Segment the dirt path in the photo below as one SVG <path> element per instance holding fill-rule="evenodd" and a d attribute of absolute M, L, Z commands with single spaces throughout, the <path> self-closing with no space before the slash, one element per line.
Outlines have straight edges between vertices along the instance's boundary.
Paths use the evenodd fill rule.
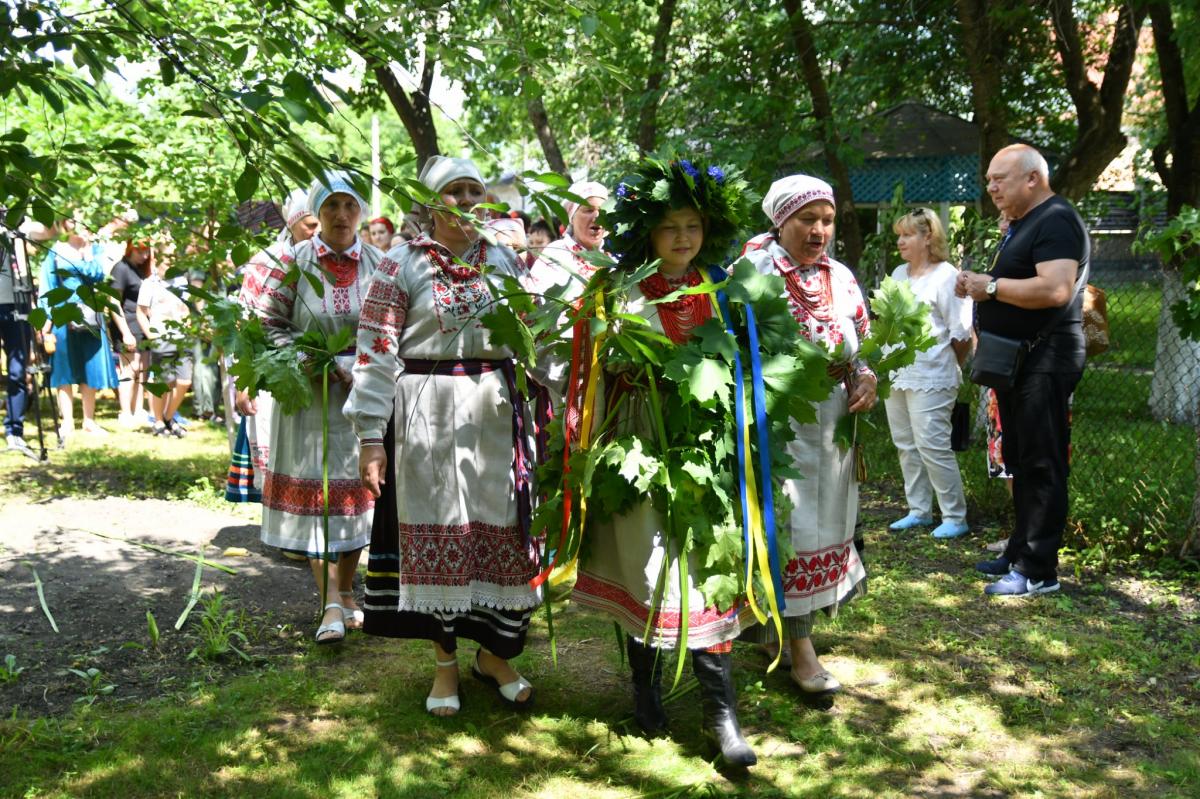
<path fill-rule="evenodd" d="M 173 627 L 187 603 L 195 572 L 195 562 L 154 552 L 134 544 L 93 534 L 126 538 L 195 555 L 202 544 L 208 560 L 235 569 L 236 575 L 205 567 L 201 583 L 204 590 L 220 589 L 235 613 L 234 622 L 249 639 L 243 650 L 253 659 L 302 646 L 318 605 L 306 564 L 289 561 L 258 543 L 257 504 L 221 512 L 185 502 L 108 497 L 100 499 L 66 499 L 40 503 L 8 502 L 0 511 L 0 673 L 5 655 L 13 654 L 22 672 L 18 680 L 0 680 L 0 710 L 32 716 L 60 713 L 99 688 L 112 684 L 111 700 L 129 700 L 189 689 L 197 680 L 214 679 L 223 667 L 218 663 L 201 670 L 188 655 L 199 641 L 198 623 L 204 604 L 195 607 L 181 632 Z M 56 634 L 40 606 L 33 571 L 42 581 L 46 602 L 60 630 Z M 157 647 L 151 646 L 146 611 L 154 615 L 161 637 Z M 93 687 L 70 669 L 100 669 Z"/>
<path fill-rule="evenodd" d="M 104 702 L 133 702 L 165 695 L 188 697 L 231 674 L 267 665 L 281 656 L 307 652 L 319 602 L 306 564 L 291 562 L 258 542 L 257 505 L 211 509 L 185 501 L 109 497 L 97 499 L 68 498 L 43 502 L 9 501 L 0 509 L 0 713 L 32 717 L 61 714 L 103 690 Z M 232 575 L 207 566 L 201 574 L 204 591 L 220 590 L 233 614 L 227 621 L 247 638 L 237 642 L 249 660 L 234 655 L 215 661 L 189 656 L 199 643 L 203 602 L 194 608 L 182 630 L 173 627 L 187 604 L 196 562 L 151 551 L 104 535 L 131 539 L 194 555 L 203 544 L 206 559 L 236 570 Z M 1172 597 L 1131 577 L 1110 576 L 1105 593 L 1115 612 L 1139 622 L 1164 613 L 1183 619 L 1196 620 L 1200 605 L 1193 591 Z M 872 489 L 863 493 L 863 521 L 875 532 L 899 510 L 894 500 Z M 906 556 L 927 562 L 931 572 L 945 568 L 944 553 L 921 555 L 917 546 Z M 34 569 L 42 582 L 47 605 L 59 626 L 56 634 L 43 612 L 36 591 Z M 162 637 L 156 647 L 151 643 L 146 614 L 152 612 Z M 5 679 L 4 657 L 11 654 L 21 674 L 17 679 Z M 99 670 L 91 682 L 70 670 Z M 1068 593 L 1077 593 L 1076 580 L 1065 578 Z"/>

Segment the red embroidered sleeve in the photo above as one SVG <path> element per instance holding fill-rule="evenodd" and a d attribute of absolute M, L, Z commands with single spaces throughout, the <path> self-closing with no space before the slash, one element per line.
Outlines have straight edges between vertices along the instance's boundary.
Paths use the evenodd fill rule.
<path fill-rule="evenodd" d="M 399 345 L 405 324 L 409 300 L 399 263 L 385 257 L 371 276 L 361 308 L 357 333 L 357 355 L 353 373 L 353 385 L 346 413 L 361 441 L 381 439 L 388 417 L 392 412 Z"/>
<path fill-rule="evenodd" d="M 405 323 L 408 306 L 408 297 L 406 293 L 381 274 L 371 281 L 360 312 L 359 330 L 379 334 L 385 339 L 398 339 Z"/>
<path fill-rule="evenodd" d="M 853 315 L 853 322 L 860 343 L 870 335 L 871 329 L 870 316 L 867 310 L 861 289 L 857 281 L 852 279 L 848 286 L 849 300 L 854 310 Z M 866 362 L 860 359 L 855 359 L 855 371 L 861 375 L 874 375 L 873 371 Z"/>
<path fill-rule="evenodd" d="M 284 282 L 292 259 L 284 257 L 279 264 L 269 264 L 266 269 L 261 291 L 253 299 L 253 311 L 262 321 L 267 330 L 268 338 L 280 345 L 290 343 L 293 311 L 297 290 L 297 282 Z"/>

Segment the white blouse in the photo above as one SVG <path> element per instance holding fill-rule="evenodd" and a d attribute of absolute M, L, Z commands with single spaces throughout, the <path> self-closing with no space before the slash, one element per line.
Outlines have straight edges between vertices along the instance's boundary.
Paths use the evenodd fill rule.
<path fill-rule="evenodd" d="M 907 264 L 899 265 L 891 275 L 895 280 L 908 283 L 916 297 L 930 309 L 931 333 L 937 341 L 930 349 L 918 353 L 915 363 L 897 372 L 893 380 L 893 387 L 897 389 L 921 391 L 956 389 L 962 380 L 956 356 L 951 346 L 951 340 L 966 341 L 970 339 L 972 324 L 972 301 L 955 297 L 954 285 L 959 271 L 951 264 L 943 261 L 935 265 L 918 278 L 909 278 Z"/>
<path fill-rule="evenodd" d="M 517 278 L 522 274 L 515 255 L 510 248 L 478 242 L 461 258 L 468 263 L 476 260 L 482 247 L 487 266 L 482 272 L 463 268 L 446 248 L 422 236 L 390 250 L 372 276 L 359 320 L 357 358 L 353 371 L 353 388 L 344 410 L 360 438 L 381 438 L 393 408 L 398 360 L 511 359 L 511 349 L 492 342 L 490 333 L 480 319 L 504 288 L 501 275 Z"/>

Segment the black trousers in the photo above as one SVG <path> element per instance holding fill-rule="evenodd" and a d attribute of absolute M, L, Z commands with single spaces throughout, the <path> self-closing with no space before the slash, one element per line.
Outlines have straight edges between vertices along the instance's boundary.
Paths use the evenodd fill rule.
<path fill-rule="evenodd" d="M 1006 469 L 1012 476 L 1015 523 L 1005 554 L 1013 568 L 1032 581 L 1056 577 L 1060 548 L 1067 518 L 1070 433 L 1070 396 L 1081 376 L 1081 372 L 1053 373 L 1033 372 L 1022 374 L 1012 390 L 996 390 L 1002 433 L 1002 453 Z"/>
<path fill-rule="evenodd" d="M 18 320 L 14 317 L 15 309 L 14 304 L 0 304 L 0 346 L 7 357 L 6 371 L 6 415 L 4 425 L 6 435 L 24 436 L 24 416 L 30 398 L 26 383 L 26 368 L 31 338 L 31 329 L 27 321 Z"/>

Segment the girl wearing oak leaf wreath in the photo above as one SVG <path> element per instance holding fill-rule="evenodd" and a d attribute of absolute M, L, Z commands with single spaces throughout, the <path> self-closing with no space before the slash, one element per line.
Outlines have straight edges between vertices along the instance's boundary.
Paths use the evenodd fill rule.
<path fill-rule="evenodd" d="M 787 448 L 795 467 L 805 479 L 785 481 L 784 488 L 794 507 L 787 525 L 795 557 L 784 566 L 785 609 L 782 617 L 784 634 L 788 638 L 792 680 L 807 694 L 826 695 L 841 690 L 840 682 L 821 665 L 809 637 L 819 610 L 833 616 L 839 607 L 865 590 L 866 573 L 853 541 L 858 507 L 858 490 L 852 450 L 843 451 L 834 440 L 834 428 L 843 414 L 869 410 L 876 402 L 876 375 L 855 357 L 861 341 L 869 332 L 869 319 L 861 291 L 849 268 L 826 255 L 833 236 L 836 213 L 833 191 L 827 182 L 807 175 L 793 175 L 773 182 L 761 206 L 774 227 L 747 243 L 745 254 L 761 274 L 778 274 L 786 280 L 788 305 L 808 340 L 831 351 L 841 345 L 841 363 L 830 369 L 840 381 L 829 398 L 819 405 L 817 424 L 796 425 L 797 439 Z M 773 623 L 752 628 L 748 635 L 768 647 L 778 646 Z"/>
<path fill-rule="evenodd" d="M 349 390 L 354 351 L 350 349 L 336 356 L 337 369 L 329 377 L 329 413 L 322 415 L 321 384 L 316 381 L 314 403 L 293 414 L 273 412 L 268 439 L 271 444 L 262 491 L 264 544 L 307 555 L 319 593 L 328 574 L 328 593 L 315 639 L 319 645 L 343 641 L 347 628 L 360 627 L 363 619 L 352 592 L 352 582 L 363 546 L 369 541 L 374 500 L 357 478 L 357 438 L 340 410 Z M 332 334 L 345 327 L 357 328 L 366 296 L 367 280 L 382 258 L 382 252 L 357 237 L 358 221 L 367 206 L 343 174 L 334 172 L 313 183 L 308 193 L 307 210 L 320 221 L 320 232 L 268 265 L 261 290 L 251 300 L 270 340 L 279 346 L 290 344 L 306 331 L 319 330 Z M 328 422 L 329 529 L 329 561 L 324 561 L 322 426 Z M 291 267 L 307 275 L 295 281 L 285 280 Z M 309 277 L 323 285 L 321 296 L 312 288 Z"/>
<path fill-rule="evenodd" d="M 713 296 L 705 293 L 685 295 L 667 303 L 649 304 L 682 288 L 700 286 L 738 233 L 738 220 L 746 217 L 747 198 L 739 195 L 730 203 L 724 193 L 726 170 L 682 160 L 669 162 L 665 172 L 657 162 L 645 162 L 618 189 L 614 218 L 635 220 L 611 240 L 623 271 L 658 259 L 658 270 L 636 284 L 624 299 L 616 301 L 621 312 L 645 317 L 653 330 L 679 345 L 688 342 L 693 330 L 713 317 Z M 586 546 L 572 598 L 578 603 L 610 614 L 626 633 L 626 649 L 631 667 L 636 723 L 650 736 L 666 732 L 668 721 L 661 699 L 662 666 L 681 638 L 682 602 L 679 556 L 663 515 L 649 496 L 625 511 L 587 523 Z M 736 601 L 725 611 L 707 603 L 694 578 L 699 572 L 694 551 L 688 551 L 687 644 L 700 688 L 705 735 L 718 747 L 725 764 L 744 768 L 758 761 L 739 728 L 732 672 L 731 647 L 744 625 L 755 623 L 746 604 Z M 606 437 L 633 435 L 653 440 L 652 395 L 640 374 L 606 371 L 600 379 L 604 388 L 597 391 L 595 426 Z M 630 185 L 654 185 L 665 181 L 671 185 L 668 199 L 654 199 L 649 191 L 633 190 Z M 673 389 L 659 374 L 660 394 Z M 665 579 L 660 583 L 664 559 L 669 562 Z M 725 276 L 717 269 L 716 282 Z"/>
<path fill-rule="evenodd" d="M 461 637 L 479 643 L 471 672 L 515 709 L 529 708 L 534 690 L 507 662 L 523 651 L 530 619 L 541 598 L 528 582 L 535 576 L 538 555 L 529 537 L 530 460 L 523 399 L 516 389 L 511 350 L 495 343 L 478 318 L 493 303 L 491 288 L 502 289 L 501 274 L 515 278 L 521 273 L 512 249 L 487 244 L 473 222 L 453 212 L 470 213 L 486 196 L 484 180 L 471 160 L 433 156 L 421 170 L 420 182 L 441 197 L 432 214 L 432 232 L 390 250 L 371 280 L 360 323 L 353 389 L 345 410 L 359 436 L 361 481 L 378 498 L 367 577 L 365 630 L 367 634 L 432 641 L 435 669 L 425 709 L 435 716 L 454 716 L 461 707 L 456 650 Z"/>

